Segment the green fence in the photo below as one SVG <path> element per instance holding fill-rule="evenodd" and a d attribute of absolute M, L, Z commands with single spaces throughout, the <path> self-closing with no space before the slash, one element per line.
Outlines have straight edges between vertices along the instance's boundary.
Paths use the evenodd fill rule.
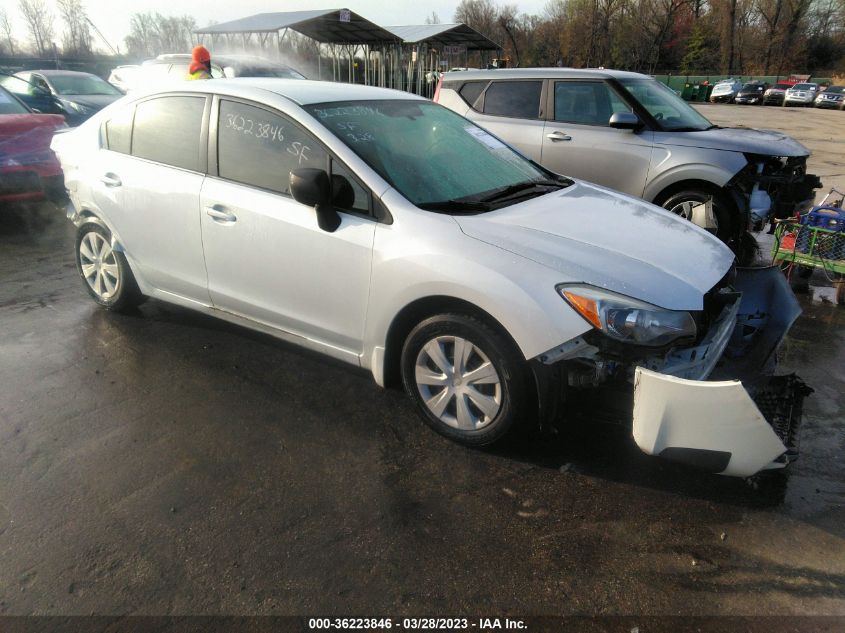
<path fill-rule="evenodd" d="M 744 83 L 754 81 L 760 81 L 768 83 L 772 85 L 780 81 L 788 79 L 792 73 L 773 76 L 749 75 L 673 75 L 669 74 L 659 75 L 655 75 L 655 79 L 665 84 L 675 91 L 683 92 L 687 85 L 696 85 L 701 84 L 705 81 L 712 85 L 723 79 L 734 78 L 738 79 Z M 828 77 L 811 77 L 808 81 L 816 83 L 832 83 L 832 79 Z"/>

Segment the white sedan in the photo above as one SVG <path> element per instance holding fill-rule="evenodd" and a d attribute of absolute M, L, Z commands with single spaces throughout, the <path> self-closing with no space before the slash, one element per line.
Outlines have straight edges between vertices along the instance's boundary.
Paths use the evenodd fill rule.
<path fill-rule="evenodd" d="M 619 408 L 643 451 L 724 474 L 745 476 L 786 465 L 794 455 L 796 420 L 766 419 L 775 394 L 760 373 L 798 313 L 794 298 L 777 270 L 735 274 L 732 252 L 711 234 L 662 209 L 618 193 L 550 173 L 471 122 L 438 105 L 406 93 L 343 84 L 275 79 L 231 79 L 198 82 L 125 97 L 52 144 L 63 165 L 72 205 L 68 213 L 78 229 L 75 251 L 80 275 L 93 300 L 108 309 L 124 309 L 151 297 L 212 314 L 368 369 L 380 386 L 402 382 L 424 420 L 441 434 L 471 446 L 491 443 L 520 427 L 545 427 L 568 413 L 567 403 L 593 395 L 602 408 Z M 726 353 L 740 360 L 718 368 Z"/>

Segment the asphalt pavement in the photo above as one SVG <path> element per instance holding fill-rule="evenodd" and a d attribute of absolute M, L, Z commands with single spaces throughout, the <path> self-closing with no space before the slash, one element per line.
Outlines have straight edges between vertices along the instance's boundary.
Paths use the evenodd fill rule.
<path fill-rule="evenodd" d="M 641 455 L 624 429 L 589 425 L 573 428 L 553 441 L 524 440 L 493 450 L 465 449 L 434 434 L 419 419 L 402 392 L 378 389 L 368 374 L 276 340 L 153 300 L 129 316 L 101 311 L 88 296 L 76 272 L 72 253 L 73 231 L 58 207 L 42 206 L 0 210 L 0 615 L 276 614 L 767 615 L 845 613 L 845 309 L 798 295 L 805 310 L 782 349 L 781 371 L 798 373 L 816 391 L 806 402 L 800 457 L 788 477 L 751 482 L 701 474 Z"/>

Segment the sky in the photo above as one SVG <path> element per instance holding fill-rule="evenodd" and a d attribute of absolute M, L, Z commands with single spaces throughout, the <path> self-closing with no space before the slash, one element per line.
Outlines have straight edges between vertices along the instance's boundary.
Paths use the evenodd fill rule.
<path fill-rule="evenodd" d="M 241 0 L 237 2 L 215 3 L 208 0 L 139 0 L 116 2 L 112 0 L 84 0 L 90 18 L 112 45 L 120 47 L 121 52 L 125 51 L 124 39 L 128 33 L 130 15 L 135 12 L 158 12 L 164 15 L 179 15 L 188 14 L 194 16 L 199 26 L 205 26 L 211 22 L 224 22 L 260 13 L 302 10 L 347 8 L 378 24 L 387 26 L 415 24 L 423 24 L 432 11 L 436 12 L 442 23 L 451 23 L 458 1 L 430 0 L 426 3 L 406 0 L 352 0 L 346 4 L 327 2 L 323 0 L 297 0 L 293 2 L 258 0 Z M 516 3 L 520 12 L 532 14 L 542 12 L 547 0 L 509 0 L 507 4 Z M 18 20 L 18 40 L 28 39 L 17 9 L 17 3 L 9 2 L 10 10 Z M 60 42 L 63 25 L 56 19 L 56 41 Z M 107 49 L 94 34 L 95 46 L 103 50 Z"/>

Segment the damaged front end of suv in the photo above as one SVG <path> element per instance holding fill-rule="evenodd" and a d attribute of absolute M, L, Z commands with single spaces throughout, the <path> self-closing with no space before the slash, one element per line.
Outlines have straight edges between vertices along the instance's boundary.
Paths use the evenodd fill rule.
<path fill-rule="evenodd" d="M 546 376 L 541 383 L 558 385 L 547 392 L 561 394 L 564 399 L 548 409 L 603 411 L 605 421 L 630 424 L 635 442 L 643 452 L 718 474 L 748 477 L 763 471 L 784 468 L 798 456 L 798 436 L 803 398 L 813 391 L 794 375 L 774 376 L 777 349 L 801 310 L 781 271 L 772 267 L 733 269 L 704 297 L 703 310 L 690 312 L 666 310 L 605 290 L 579 284 L 563 284 L 558 289 L 562 297 L 593 326 L 592 330 L 536 358 L 537 374 Z"/>
<path fill-rule="evenodd" d="M 813 203 L 816 189 L 823 186 L 818 176 L 807 173 L 807 163 L 808 153 L 779 156 L 745 153 L 747 164 L 728 184 L 727 188 L 747 211 L 747 228 L 759 231 L 769 218 L 782 219 L 808 209 Z"/>

